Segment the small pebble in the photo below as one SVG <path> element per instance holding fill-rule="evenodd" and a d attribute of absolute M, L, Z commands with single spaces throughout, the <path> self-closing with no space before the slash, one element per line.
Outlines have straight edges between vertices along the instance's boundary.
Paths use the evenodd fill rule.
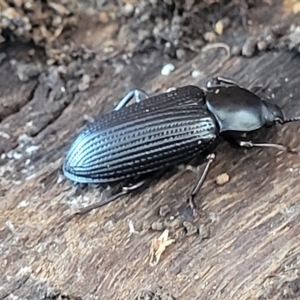
<path fill-rule="evenodd" d="M 192 71 L 191 75 L 194 79 L 195 78 L 201 75 L 201 72 L 198 70 L 193 70 L 195 71 Z"/>
<path fill-rule="evenodd" d="M 176 50 L 176 57 L 180 60 L 184 60 L 186 57 L 186 51 L 183 49 L 180 48 Z"/>
<path fill-rule="evenodd" d="M 224 31 L 224 29 L 228 28 L 228 27 L 230 24 L 230 19 L 227 17 L 224 18 L 218 21 L 215 25 L 215 30 L 218 35 L 222 35 Z"/>
<path fill-rule="evenodd" d="M 90 84 L 90 76 L 88 74 L 84 74 L 82 77 L 82 81 L 81 82 L 78 86 L 78 90 L 80 91 L 84 91 L 88 89 Z"/>
<path fill-rule="evenodd" d="M 103 12 L 105 11 L 101 12 L 100 12 L 99 16 L 99 20 L 100 22 L 105 24 L 106 23 L 109 21 L 109 17 L 107 13 L 108 12 Z"/>
<path fill-rule="evenodd" d="M 126 15 L 124 16 L 129 17 L 133 15 L 134 11 L 134 7 L 131 3 L 127 3 L 122 7 L 122 11 L 123 15 Z"/>
<path fill-rule="evenodd" d="M 83 120 L 88 122 L 91 123 L 95 121 L 95 119 L 93 117 L 86 114 L 83 115 Z"/>
<path fill-rule="evenodd" d="M 16 161 L 17 160 L 21 159 L 23 155 L 21 153 L 17 152 L 13 152 L 13 157 Z"/>
<path fill-rule="evenodd" d="M 234 56 L 238 56 L 240 55 L 242 51 L 242 47 L 238 45 L 234 45 L 231 50 L 231 54 Z"/>
<path fill-rule="evenodd" d="M 257 43 L 257 47 L 259 51 L 263 51 L 266 50 L 267 46 L 267 43 L 264 41 L 260 41 Z"/>
<path fill-rule="evenodd" d="M 199 274 L 197 274 L 194 276 L 194 280 L 199 280 L 200 278 Z"/>
<path fill-rule="evenodd" d="M 228 174 L 227 173 L 224 173 L 220 174 L 218 177 L 217 175 L 216 181 L 217 185 L 220 185 L 221 186 L 229 182 L 229 178 L 230 179 Z"/>
<path fill-rule="evenodd" d="M 2 15 L 3 17 L 8 19 L 11 20 L 16 19 L 20 19 L 21 15 L 20 14 L 16 9 L 12 7 L 9 7 L 5 9 L 1 9 L 2 11 Z"/>
<path fill-rule="evenodd" d="M 52 66 L 55 62 L 55 60 L 53 59 L 48 59 L 46 62 L 47 66 Z"/>
<path fill-rule="evenodd" d="M 0 131 L 0 137 L 6 139 L 10 139 L 10 135 L 2 131 Z"/>
<path fill-rule="evenodd" d="M 28 55 L 32 57 L 34 56 L 36 51 L 34 50 L 36 49 L 31 49 L 28 51 Z"/>
<path fill-rule="evenodd" d="M 251 57 L 254 54 L 257 43 L 255 38 L 251 37 L 247 39 L 242 48 L 242 55 L 247 57 Z"/>
<path fill-rule="evenodd" d="M 166 76 L 171 75 L 169 74 L 175 70 L 175 66 L 173 64 L 169 63 L 167 64 L 163 67 L 161 71 L 161 75 Z"/>
<path fill-rule="evenodd" d="M 31 154 L 35 152 L 39 149 L 39 146 L 35 145 L 31 145 L 33 146 L 28 146 L 30 147 L 26 148 L 25 152 L 29 154 Z"/>
<path fill-rule="evenodd" d="M 25 200 L 21 201 L 18 205 L 17 208 L 27 207 L 29 204 L 29 202 Z"/>
<path fill-rule="evenodd" d="M 206 41 L 212 43 L 216 41 L 217 38 L 214 32 L 206 32 L 204 35 L 205 42 Z"/>

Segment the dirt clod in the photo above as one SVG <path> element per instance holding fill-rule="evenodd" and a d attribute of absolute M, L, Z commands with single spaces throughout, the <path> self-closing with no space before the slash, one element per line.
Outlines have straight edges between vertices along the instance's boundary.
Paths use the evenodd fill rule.
<path fill-rule="evenodd" d="M 208 239 L 210 236 L 210 232 L 209 227 L 203 224 L 201 224 L 199 228 L 199 236 L 203 239 Z"/>
<path fill-rule="evenodd" d="M 161 231 L 166 228 L 165 227 L 163 220 L 157 220 L 151 224 L 151 229 L 157 231 Z"/>
<path fill-rule="evenodd" d="M 186 231 L 186 235 L 189 236 L 193 235 L 193 234 L 197 233 L 198 229 L 197 226 L 196 226 L 193 224 L 187 221 L 184 221 L 183 224 L 184 228 L 185 226 Z"/>
<path fill-rule="evenodd" d="M 171 212 L 171 210 L 169 206 L 170 205 L 167 205 L 160 207 L 159 211 L 159 215 L 163 217 L 164 217 Z"/>

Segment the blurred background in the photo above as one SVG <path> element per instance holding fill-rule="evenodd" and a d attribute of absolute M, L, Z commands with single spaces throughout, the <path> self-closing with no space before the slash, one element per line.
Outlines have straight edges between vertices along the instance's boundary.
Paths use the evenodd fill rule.
<path fill-rule="evenodd" d="M 31 50 L 23 55 L 32 56 L 35 51 L 43 52 L 43 61 L 47 66 L 56 65 L 66 66 L 79 57 L 85 61 L 95 57 L 97 61 L 104 61 L 122 54 L 150 51 L 154 49 L 171 59 L 184 60 L 189 60 L 208 44 L 217 43 L 223 43 L 229 46 L 230 54 L 250 57 L 259 52 L 286 48 L 292 50 L 299 51 L 299 30 L 298 23 L 300 4 L 298 0 L 189 0 L 185 1 L 175 0 L 142 0 L 96 1 L 64 0 L 60 1 L 30 0 L 0 0 L 1 11 L 0 36 L 2 48 L 9 43 L 27 43 L 33 46 Z M 34 76 L 43 70 L 43 66 L 29 65 L 27 69 L 16 66 L 19 78 Z M 5 53 L 1 53 L 1 59 L 4 59 Z M 20 69 L 26 74 L 22 75 Z"/>

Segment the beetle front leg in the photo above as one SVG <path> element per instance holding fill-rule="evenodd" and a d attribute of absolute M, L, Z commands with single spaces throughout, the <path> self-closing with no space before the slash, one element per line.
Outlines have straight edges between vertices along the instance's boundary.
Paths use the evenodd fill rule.
<path fill-rule="evenodd" d="M 129 92 L 123 97 L 115 108 L 114 110 L 119 110 L 124 107 L 135 97 L 137 103 L 141 102 L 141 101 L 146 99 L 149 98 L 149 95 L 143 91 L 138 89 L 134 89 Z"/>
<path fill-rule="evenodd" d="M 272 148 L 285 152 L 299 155 L 300 154 L 299 151 L 293 150 L 286 146 L 280 144 L 264 143 L 254 143 L 251 141 L 238 141 L 238 144 L 242 147 L 251 148 L 255 147 Z"/>

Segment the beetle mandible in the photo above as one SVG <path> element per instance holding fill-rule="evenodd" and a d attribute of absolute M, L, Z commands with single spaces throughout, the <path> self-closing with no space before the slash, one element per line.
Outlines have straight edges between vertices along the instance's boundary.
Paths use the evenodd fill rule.
<path fill-rule="evenodd" d="M 261 128 L 300 120 L 300 118 L 286 119 L 280 107 L 273 103 L 262 99 L 255 94 L 239 85 L 231 79 L 220 77 L 216 77 L 207 82 L 206 88 L 201 88 L 191 85 L 182 87 L 172 91 L 149 97 L 146 93 L 140 90 L 132 90 L 122 99 L 112 112 L 103 115 L 84 129 L 75 140 L 70 148 L 63 166 L 64 175 L 70 180 L 80 183 L 110 183 L 146 174 L 169 167 L 188 162 L 208 148 L 217 137 L 225 135 L 227 139 L 241 147 L 271 147 L 283 151 L 299 154 L 282 145 L 265 143 L 259 144 L 249 141 L 242 140 L 242 134 L 253 132 Z M 115 195 L 105 201 L 91 205 L 76 214 L 82 214 L 108 203 L 136 188 L 140 187 L 144 181 L 130 187 L 124 187 L 121 193 Z M 203 174 L 191 194 L 192 199 L 201 188 L 215 155 L 212 153 L 207 156 L 208 161 Z M 135 96 L 136 104 L 127 105 Z"/>

